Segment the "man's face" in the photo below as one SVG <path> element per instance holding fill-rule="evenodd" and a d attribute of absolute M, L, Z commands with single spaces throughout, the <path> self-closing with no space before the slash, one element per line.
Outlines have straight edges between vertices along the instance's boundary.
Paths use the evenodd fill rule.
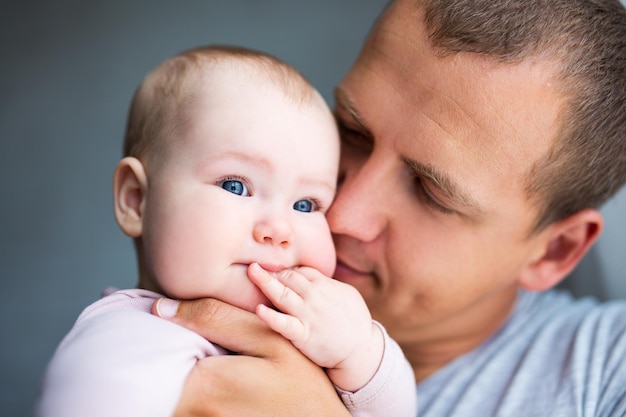
<path fill-rule="evenodd" d="M 410 1 L 400 1 L 392 5 L 371 35 L 355 65 L 337 89 L 336 111 L 342 135 L 342 159 L 340 189 L 328 216 L 335 239 L 338 261 L 335 277 L 356 286 L 364 296 L 375 319 L 380 320 L 400 343 L 462 336 L 500 324 L 513 302 L 520 274 L 545 252 L 545 240 L 531 232 L 538 211 L 525 192 L 532 166 L 548 151 L 558 131 L 557 119 L 562 103 L 553 84 L 553 68 L 542 61 L 502 65 L 484 57 L 467 54 L 436 57 L 425 36 L 420 14 Z"/>

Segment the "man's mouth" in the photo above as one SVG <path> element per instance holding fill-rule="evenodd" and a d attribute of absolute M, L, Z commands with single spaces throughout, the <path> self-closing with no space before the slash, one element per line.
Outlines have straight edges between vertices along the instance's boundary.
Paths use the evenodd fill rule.
<path fill-rule="evenodd" d="M 370 280 L 374 279 L 374 274 L 371 272 L 355 266 L 352 266 L 343 260 L 338 258 L 334 275 L 335 279 L 348 283 L 364 280 L 365 279 Z"/>

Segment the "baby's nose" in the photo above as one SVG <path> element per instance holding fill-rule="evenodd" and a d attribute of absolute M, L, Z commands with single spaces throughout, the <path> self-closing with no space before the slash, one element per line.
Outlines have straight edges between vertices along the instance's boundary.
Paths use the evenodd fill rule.
<path fill-rule="evenodd" d="M 291 228 L 285 219 L 275 218 L 275 219 L 259 221 L 254 227 L 253 234 L 255 241 L 262 244 L 269 244 L 286 248 L 291 245 L 293 237 Z"/>

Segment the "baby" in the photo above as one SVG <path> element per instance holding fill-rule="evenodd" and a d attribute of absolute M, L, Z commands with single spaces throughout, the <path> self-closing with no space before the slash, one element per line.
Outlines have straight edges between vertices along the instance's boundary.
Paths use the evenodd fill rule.
<path fill-rule="evenodd" d="M 125 157 L 116 166 L 113 183 L 115 216 L 120 229 L 135 241 L 139 273 L 138 288 L 114 292 L 86 308 L 58 348 L 47 370 L 35 413 L 37 417 L 172 416 L 187 375 L 199 359 L 229 353 L 195 333 L 150 314 L 153 303 L 163 297 L 179 299 L 213 297 L 256 313 L 268 326 L 285 337 L 328 374 L 351 413 L 356 416 L 416 416 L 416 397 L 413 373 L 397 344 L 373 321 L 360 294 L 352 287 L 328 277 L 333 274 L 336 260 L 331 234 L 324 216 L 335 194 L 339 155 L 339 139 L 333 117 L 321 96 L 295 69 L 267 54 L 242 48 L 210 46 L 185 51 L 161 64 L 148 74 L 136 92 L 130 108 L 124 146 Z"/>

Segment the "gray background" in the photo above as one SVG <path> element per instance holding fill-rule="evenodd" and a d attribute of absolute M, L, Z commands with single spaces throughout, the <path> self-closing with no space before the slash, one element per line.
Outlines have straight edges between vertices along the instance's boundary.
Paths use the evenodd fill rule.
<path fill-rule="evenodd" d="M 385 0 L 327 0 L 314 2 L 289 0 L 121 1 L 89 2 L 63 0 L 3 3 L 0 20 L 0 191 L 2 196 L 0 207 L 0 416 L 28 416 L 46 363 L 82 308 L 94 301 L 105 286 L 132 287 L 135 283 L 135 259 L 131 243 L 118 229 L 112 216 L 111 175 L 120 154 L 122 136 L 130 97 L 143 76 L 158 63 L 183 49 L 207 43 L 231 43 L 261 49 L 281 57 L 300 69 L 332 104 L 331 90 L 352 63 L 370 26 Z M 608 298 L 626 297 L 626 285 L 623 275 L 626 235 L 626 191 L 603 208 L 609 225 L 594 251 L 585 259 L 576 276 L 585 275 L 586 279 L 568 279 L 578 293 Z"/>

